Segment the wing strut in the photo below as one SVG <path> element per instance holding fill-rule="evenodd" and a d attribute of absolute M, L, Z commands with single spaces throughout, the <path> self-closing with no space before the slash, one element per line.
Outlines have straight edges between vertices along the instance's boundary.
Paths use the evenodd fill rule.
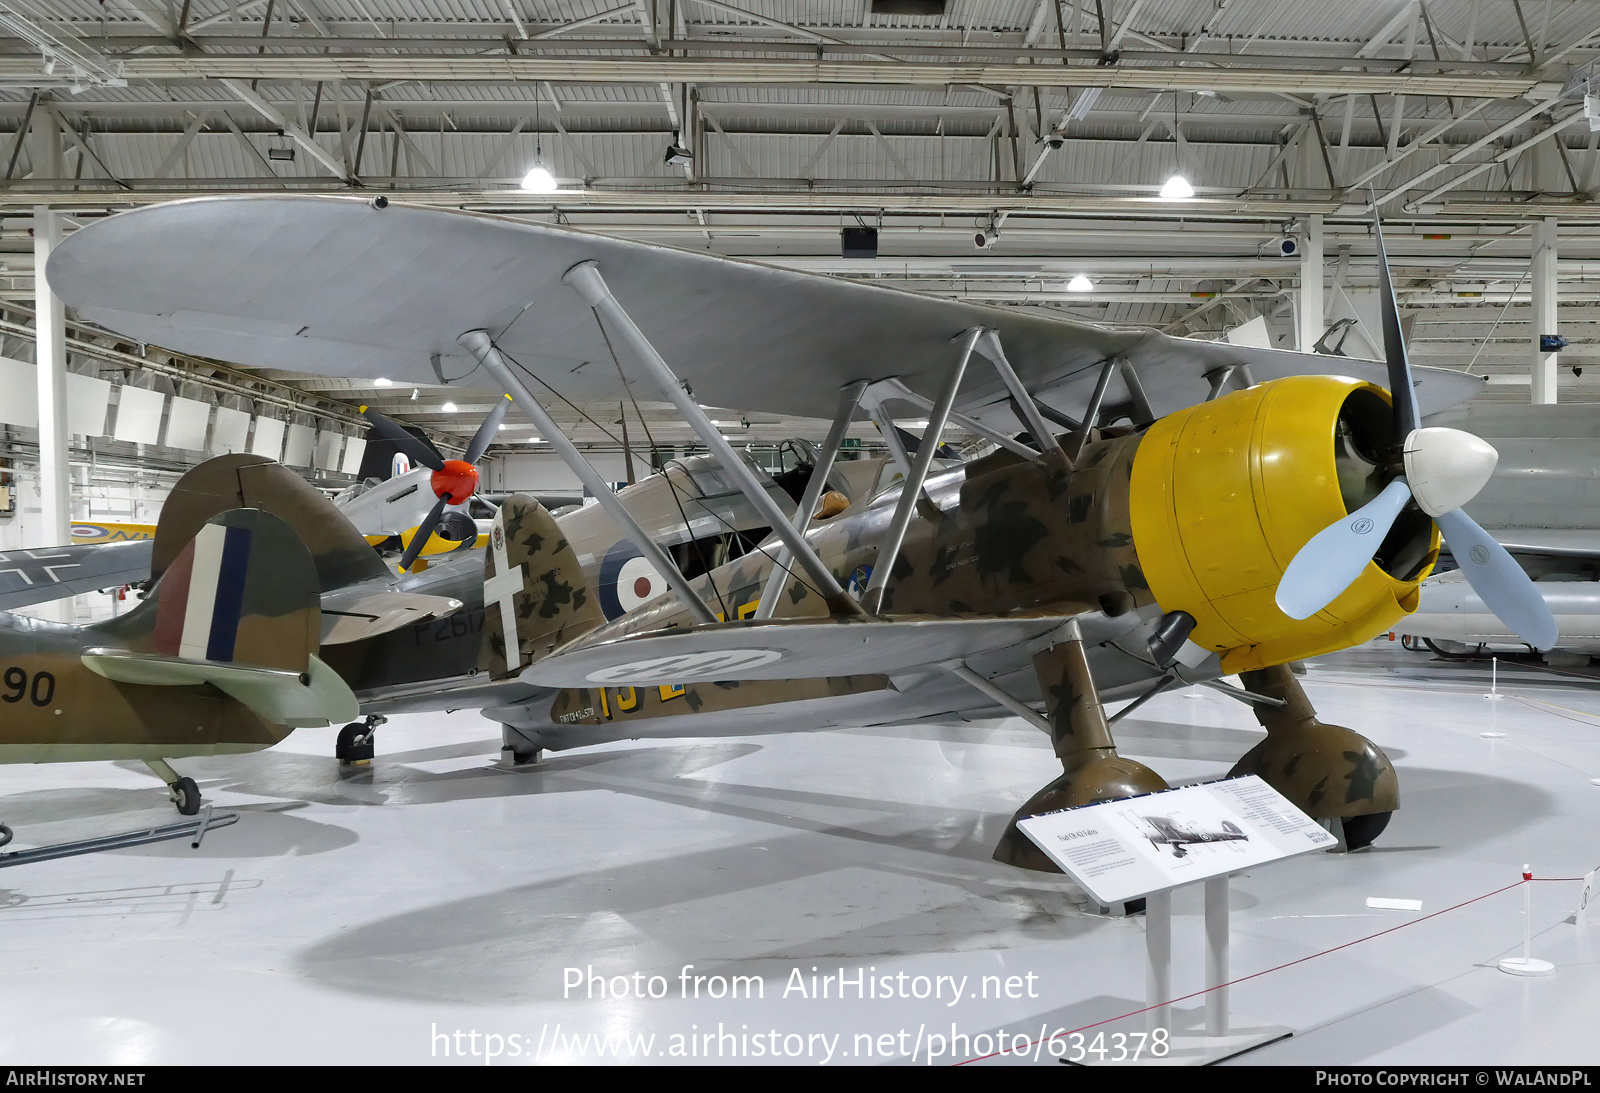
<path fill-rule="evenodd" d="M 840 403 L 811 476 L 796 509 L 793 522 L 796 532 L 802 536 L 806 534 L 857 408 L 867 387 L 866 381 L 856 381 L 841 388 Z M 770 618 L 775 609 L 779 593 L 784 586 L 791 571 L 789 566 L 790 556 L 786 548 L 779 547 L 754 617 L 759 620 Z"/>
<path fill-rule="evenodd" d="M 512 396 L 514 402 L 530 420 L 633 543 L 667 581 L 670 587 L 700 623 L 714 623 L 719 621 L 707 604 L 694 592 L 671 556 L 656 543 L 635 519 L 612 490 L 571 442 L 505 362 L 486 331 L 476 330 L 460 335 L 459 340 Z"/>
<path fill-rule="evenodd" d="M 874 421 L 886 436 L 894 433 L 892 416 L 885 411 L 880 414 L 879 410 L 884 403 L 897 400 L 906 402 L 925 412 L 933 408 L 933 401 L 913 391 L 897 378 L 888 378 L 872 384 L 865 392 L 862 400 L 872 406 Z M 1027 459 L 1037 459 L 1041 453 L 1005 434 L 961 413 L 951 410 L 949 421 Z M 902 465 L 903 473 L 910 470 L 910 460 L 908 456 Z M 897 443 L 899 434 L 894 434 Z"/>
<path fill-rule="evenodd" d="M 1038 406 L 1006 358 L 997 331 L 993 329 L 985 329 L 977 344 L 977 350 L 991 362 L 1024 416 L 1023 422 L 1042 451 L 1064 454 L 1053 430 L 1048 427 L 1040 413 Z"/>
<path fill-rule="evenodd" d="M 797 533 L 789 515 L 780 509 L 745 462 L 735 452 L 610 291 L 596 262 L 592 260 L 579 263 L 567 271 L 562 281 L 574 289 L 624 339 L 657 388 L 671 401 L 804 569 L 834 614 L 862 614 L 861 606 L 848 594 L 805 537 Z"/>
<path fill-rule="evenodd" d="M 1071 457 L 1075 462 L 1089 440 L 1091 432 L 1097 425 L 1100 413 L 1112 376 L 1119 368 L 1118 359 L 1112 358 L 1103 362 L 1097 382 L 1090 400 L 1085 409 L 1083 418 L 1073 442 Z"/>
<path fill-rule="evenodd" d="M 918 448 L 914 466 L 904 482 L 891 522 L 880 543 L 867 589 L 863 597 L 863 606 L 869 613 L 877 613 L 910 523 L 915 513 L 916 505 L 931 467 L 952 407 L 981 332 L 980 328 L 972 328 L 960 337 L 962 345 L 961 354 L 929 412 L 929 424 Z"/>
<path fill-rule="evenodd" d="M 943 665 L 948 671 L 1000 705 L 1048 734 L 1052 732 L 1050 722 L 1035 709 L 1018 699 L 988 679 L 969 668 L 963 659 Z"/>

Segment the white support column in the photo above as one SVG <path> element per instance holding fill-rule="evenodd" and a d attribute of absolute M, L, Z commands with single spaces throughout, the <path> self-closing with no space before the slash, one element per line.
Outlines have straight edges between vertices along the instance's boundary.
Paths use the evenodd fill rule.
<path fill-rule="evenodd" d="M 51 290 L 45 276 L 46 265 L 61 236 L 61 215 L 44 206 L 35 206 L 34 218 L 37 396 L 41 521 L 32 546 L 47 547 L 70 544 L 71 502 L 67 423 L 64 306 Z M 48 604 L 48 616 L 62 622 L 71 620 L 71 599 Z"/>
<path fill-rule="evenodd" d="M 1207 993 L 1205 1007 L 1205 1023 L 1207 1036 L 1226 1036 L 1229 1032 L 1229 993 L 1226 985 L 1229 981 L 1229 875 L 1208 878 L 1204 883 L 1205 968 Z"/>
<path fill-rule="evenodd" d="M 1324 244 L 1322 215 L 1314 214 L 1307 217 L 1302 242 L 1300 274 L 1301 284 L 1298 311 L 1298 347 L 1301 352 L 1310 352 L 1324 332 Z"/>
<path fill-rule="evenodd" d="M 1557 400 L 1557 353 L 1541 353 L 1539 343 L 1540 335 L 1557 333 L 1557 218 L 1549 217 L 1535 223 L 1533 233 L 1533 251 L 1530 274 L 1533 314 L 1531 337 L 1532 368 L 1531 375 L 1531 403 L 1536 404 L 1555 404 Z"/>
<path fill-rule="evenodd" d="M 1172 901 L 1172 889 L 1147 894 L 1146 898 L 1145 925 L 1147 962 L 1146 975 L 1146 1032 L 1153 1036 L 1158 1029 L 1172 1033 L 1172 1007 L 1167 1003 L 1172 997 L 1171 963 L 1172 959 L 1171 915 Z"/>

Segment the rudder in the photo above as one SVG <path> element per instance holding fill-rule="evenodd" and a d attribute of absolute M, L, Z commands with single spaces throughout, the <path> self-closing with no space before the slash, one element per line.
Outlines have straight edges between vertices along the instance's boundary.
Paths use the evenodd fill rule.
<path fill-rule="evenodd" d="M 321 725 L 354 717 L 359 707 L 349 687 L 316 656 L 320 646 L 320 598 L 317 568 L 306 546 L 286 522 L 264 510 L 245 508 L 215 514 L 171 559 L 146 601 L 126 616 L 88 629 L 107 644 L 86 650 L 82 661 L 98 674 L 123 682 L 156 686 L 213 685 L 275 723 L 293 726 Z"/>
<path fill-rule="evenodd" d="M 515 673 L 559 645 L 603 625 L 605 618 L 585 579 L 574 551 L 549 512 L 530 496 L 515 495 L 503 501 L 492 525 L 485 555 L 484 605 L 485 617 L 480 666 L 496 679 Z M 514 663 L 508 666 L 506 633 L 515 631 L 519 643 Z"/>

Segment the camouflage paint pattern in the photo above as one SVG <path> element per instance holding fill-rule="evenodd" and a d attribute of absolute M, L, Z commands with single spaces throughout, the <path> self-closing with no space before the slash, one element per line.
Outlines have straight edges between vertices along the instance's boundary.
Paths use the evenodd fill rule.
<path fill-rule="evenodd" d="M 290 730 L 266 721 L 210 686 L 152 686 L 114 682 L 88 669 L 80 658 L 87 649 L 111 649 L 170 657 L 178 657 L 184 602 L 198 591 L 189 585 L 195 549 L 192 540 L 177 551 L 150 595 L 131 612 L 107 622 L 80 628 L 0 614 L 0 762 L 149 759 L 259 750 L 279 742 Z M 320 624 L 316 571 L 309 553 L 286 523 L 256 509 L 238 509 L 217 515 L 209 523 L 243 531 L 249 538 L 248 558 L 238 592 L 238 619 L 230 636 L 230 663 L 302 673 L 318 647 Z"/>
<path fill-rule="evenodd" d="M 927 483 L 883 599 L 884 613 L 982 617 L 1103 610 L 1114 616 L 1153 602 L 1128 529 L 1128 483 L 1139 437 L 1121 436 L 1090 442 L 1077 469 L 1051 458 L 1026 461 L 1004 450 Z M 842 515 L 816 525 L 807 536 L 843 586 L 864 587 L 899 493 L 890 490 Z M 772 562 L 769 545 L 690 582 L 720 619 L 745 619 L 754 613 Z M 718 709 L 766 705 L 814 695 L 819 681 L 779 681 L 729 687 L 703 683 L 692 688 L 703 708 Z M 591 637 L 598 640 L 693 624 L 693 618 L 670 594 L 598 629 Z M 775 618 L 827 617 L 827 604 L 802 578 L 793 575 L 779 595 Z M 598 693 L 586 698 L 561 694 L 555 705 L 561 715 L 613 719 L 616 715 L 610 694 L 601 704 Z M 631 718 L 669 716 L 695 709 L 669 701 L 641 702 L 620 712 Z M 880 689 L 877 676 L 822 681 L 832 694 Z"/>
<path fill-rule="evenodd" d="M 1016 825 L 1020 819 L 1046 812 L 1161 791 L 1170 788 L 1162 778 L 1143 764 L 1118 756 L 1081 640 L 1070 640 L 1035 654 L 1034 667 L 1045 699 L 1054 750 L 1063 767 L 1063 773 L 1031 797 L 1014 815 L 993 854 L 996 860 L 1019 867 L 1048 872 L 1061 871 Z"/>
<path fill-rule="evenodd" d="M 515 495 L 503 501 L 493 523 L 484 557 L 485 581 L 496 575 L 496 558 L 503 550 L 508 570 L 520 570 L 523 578 L 520 589 L 511 595 L 511 610 L 520 651 L 516 662 L 508 667 L 504 616 L 497 603 L 486 601 L 479 668 L 498 679 L 517 671 L 564 642 L 595 630 L 605 621 L 566 536 L 548 511 L 531 497 Z"/>
<path fill-rule="evenodd" d="M 1294 674 L 1286 664 L 1241 673 L 1240 679 L 1248 691 L 1287 701 L 1285 706 L 1255 705 L 1251 707 L 1268 735 L 1235 764 L 1228 776 L 1256 774 L 1308 815 L 1317 819 L 1343 818 L 1395 811 L 1399 807 L 1398 778 L 1390 760 L 1376 744 L 1347 728 L 1321 723 Z"/>
<path fill-rule="evenodd" d="M 164 503 L 154 542 L 150 574 L 158 578 L 211 517 L 230 509 L 257 508 L 271 513 L 288 524 L 310 553 L 316 567 L 319 592 L 391 575 L 384 563 L 326 496 L 289 468 L 258 455 L 232 454 L 208 459 L 182 476 Z"/>
<path fill-rule="evenodd" d="M 923 573 L 929 614 L 1049 614 L 1098 608 L 1118 612 L 1149 599 L 1127 529 L 1126 479 L 1138 438 L 1123 437 L 1093 444 L 1078 472 L 1040 468 L 1003 453 L 942 475 L 927 486 L 937 521 L 914 520 L 897 572 Z M 481 563 L 470 573 L 465 556 L 401 580 L 403 590 L 458 597 L 466 606 L 451 617 L 407 626 L 388 634 L 324 648 L 322 656 L 360 694 L 368 710 L 434 709 L 475 704 L 488 663 L 481 637 L 494 612 L 484 610 Z M 843 583 L 864 583 L 898 494 L 893 488 L 874 498 L 859 495 L 846 512 L 815 525 L 809 537 Z M 632 718 L 682 715 L 699 702 L 704 709 L 761 707 L 814 697 L 883 689 L 879 677 L 794 684 L 787 681 L 732 689 L 703 685 L 660 704 L 645 700 L 622 712 Z M 691 581 L 719 617 L 741 619 L 753 615 L 771 563 L 770 545 Z M 592 595 L 603 558 L 618 534 L 596 505 L 559 516 L 559 529 L 571 545 Z M 692 622 L 675 597 L 667 593 L 605 626 L 597 635 L 616 636 Z M 647 507 L 649 528 L 681 523 L 678 504 L 664 495 L 664 478 L 656 476 L 621 492 L 634 511 Z M 827 608 L 802 579 L 793 578 L 779 597 L 778 617 L 825 617 Z M 559 703 L 563 715 L 591 708 L 602 721 L 615 705 L 564 697 Z M 1066 539 L 1066 549 L 1050 552 L 1045 538 Z M 1002 530 L 988 535 L 984 525 L 992 512 Z M 859 486 L 852 463 L 838 477 Z M 872 474 L 862 480 L 878 480 L 881 460 L 870 460 Z M 1038 573 L 1043 589 L 1024 587 Z M 1062 483 L 1069 485 L 1070 505 L 1064 503 Z M 1111 587 L 1091 589 L 1093 582 L 1104 579 Z M 711 531 L 727 527 L 712 519 Z M 705 505 L 723 503 L 706 495 Z"/>

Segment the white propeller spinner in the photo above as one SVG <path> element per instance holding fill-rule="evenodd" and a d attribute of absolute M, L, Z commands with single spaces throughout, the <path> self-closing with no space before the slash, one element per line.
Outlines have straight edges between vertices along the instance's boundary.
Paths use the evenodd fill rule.
<path fill-rule="evenodd" d="M 1405 475 L 1412 496 L 1422 510 L 1431 517 L 1437 517 L 1461 507 L 1473 499 L 1488 481 L 1498 463 L 1498 453 L 1494 447 L 1479 437 L 1460 430 L 1440 427 L 1414 429 L 1406 438 L 1403 449 Z"/>

